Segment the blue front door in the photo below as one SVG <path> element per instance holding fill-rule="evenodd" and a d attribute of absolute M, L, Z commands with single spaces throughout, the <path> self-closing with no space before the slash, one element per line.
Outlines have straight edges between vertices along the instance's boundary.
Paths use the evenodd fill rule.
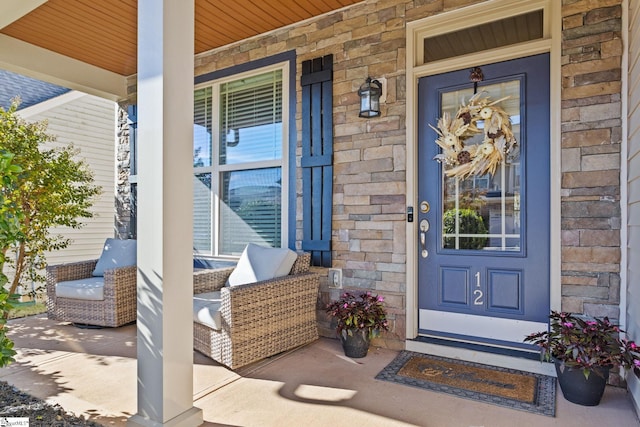
<path fill-rule="evenodd" d="M 550 302 L 549 243 L 550 191 L 549 174 L 549 54 L 542 54 L 480 67 L 485 79 L 475 84 L 470 81 L 470 68 L 419 79 L 419 141 L 418 226 L 419 334 L 512 348 L 523 347 L 522 340 L 526 334 L 546 328 Z M 445 111 L 455 116 L 461 104 L 468 101 L 475 91 L 480 92 L 494 100 L 505 98 L 498 105 L 508 113 L 517 143 L 493 174 L 460 178 L 446 176 L 442 164 L 433 159 L 442 149 L 435 143 L 436 133 L 429 125 L 435 126 Z M 468 140 L 467 145 L 482 143 L 480 136 L 478 141 Z"/>

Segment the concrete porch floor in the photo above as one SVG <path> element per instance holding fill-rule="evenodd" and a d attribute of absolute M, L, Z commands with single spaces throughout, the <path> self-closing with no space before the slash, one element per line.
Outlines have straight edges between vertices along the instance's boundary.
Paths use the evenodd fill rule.
<path fill-rule="evenodd" d="M 634 427 L 640 425 L 630 397 L 624 389 L 608 387 L 600 405 L 596 407 L 584 407 L 567 402 L 557 390 L 556 418 L 505 408 L 377 380 L 375 376 L 397 355 L 396 351 L 372 348 L 365 359 L 349 359 L 344 356 L 339 341 L 323 338 L 309 345 L 233 372 L 194 352 L 194 405 L 203 409 L 204 426 L 413 426 L 444 427 L 561 426 L 565 427 L 616 426 Z M 15 363 L 0 371 L 0 379 L 51 403 L 58 403 L 68 411 L 88 417 L 107 426 L 124 426 L 128 417 L 136 412 L 136 325 L 113 329 L 80 329 L 65 323 L 50 321 L 41 315 L 9 321 L 9 331 L 18 352 Z"/>

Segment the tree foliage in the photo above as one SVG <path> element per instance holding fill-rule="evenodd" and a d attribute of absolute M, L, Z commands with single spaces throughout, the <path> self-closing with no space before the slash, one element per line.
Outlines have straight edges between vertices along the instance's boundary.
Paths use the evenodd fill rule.
<path fill-rule="evenodd" d="M 13 268 L 14 274 L 9 290 L 12 295 L 22 282 L 28 280 L 39 282 L 44 280 L 40 271 L 46 265 L 45 252 L 66 248 L 71 241 L 60 234 L 51 233 L 51 228 L 62 226 L 73 228 L 82 228 L 81 219 L 93 217 L 90 209 L 96 196 L 101 192 L 93 183 L 93 175 L 84 161 L 77 160 L 78 151 L 71 146 L 54 145 L 55 137 L 46 132 L 47 122 L 27 122 L 16 114 L 18 103 L 16 99 L 8 110 L 0 108 L 0 151 L 12 156 L 12 164 L 20 166 L 20 170 L 7 179 L 10 185 L 5 185 L 4 177 L 2 191 L 4 216 L 18 219 L 20 229 L 11 231 L 7 236 L 0 235 L 0 255 L 4 261 L 1 268 Z"/>
<path fill-rule="evenodd" d="M 5 197 L 14 187 L 16 183 L 18 174 L 22 172 L 22 168 L 14 163 L 14 154 L 10 153 L 3 149 L 0 149 L 0 179 L 2 183 L 2 191 L 0 191 L 0 241 L 2 245 L 13 244 L 19 241 L 21 237 L 20 230 L 20 220 L 23 216 L 20 209 L 12 199 Z M 2 268 L 0 268 L 0 287 L 4 288 L 8 280 Z M 5 257 L 3 252 L 0 252 L 0 267 L 3 267 Z"/>
<path fill-rule="evenodd" d="M 12 200 L 5 198 L 5 193 L 9 191 L 16 183 L 18 174 L 23 171 L 19 166 L 14 163 L 14 155 L 4 150 L 0 150 L 0 181 L 2 185 L 0 193 L 0 241 L 3 245 L 11 242 L 15 244 L 21 238 L 20 229 L 20 220 L 22 216 L 21 210 L 15 204 Z M 5 256 L 3 252 L 0 252 L 0 359 L 0 367 L 5 366 L 14 361 L 13 357 L 16 353 L 13 347 L 13 343 L 6 335 L 6 330 L 4 326 L 6 322 L 7 313 L 12 307 L 9 300 L 10 295 L 9 291 L 5 288 L 8 279 L 3 270 Z"/>

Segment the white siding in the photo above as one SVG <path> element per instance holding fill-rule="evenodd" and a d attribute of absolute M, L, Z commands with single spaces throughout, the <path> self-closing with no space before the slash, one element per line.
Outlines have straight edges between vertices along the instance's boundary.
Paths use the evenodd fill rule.
<path fill-rule="evenodd" d="M 628 244 L 627 248 L 628 260 L 627 314 L 626 323 L 626 329 L 632 340 L 640 341 L 640 0 L 629 0 L 629 26 L 630 30 L 628 38 L 629 48 L 629 75 L 628 85 L 629 89 L 628 106 L 628 229 Z M 628 377 L 629 387 L 636 405 L 636 409 L 640 408 L 640 381 L 631 373 Z"/>
<path fill-rule="evenodd" d="M 80 156 L 87 163 L 94 174 L 94 183 L 102 187 L 102 193 L 91 208 L 95 217 L 84 220 L 85 226 L 80 229 L 58 228 L 51 231 L 67 236 L 72 239 L 72 243 L 66 249 L 46 254 L 49 265 L 67 262 L 98 258 L 105 239 L 114 236 L 115 186 L 116 103 L 90 95 L 72 92 L 23 110 L 19 113 L 28 121 L 38 121 L 46 119 L 48 123 L 48 133 L 57 136 L 56 144 L 66 144 L 73 143 L 74 147 L 80 150 Z"/>

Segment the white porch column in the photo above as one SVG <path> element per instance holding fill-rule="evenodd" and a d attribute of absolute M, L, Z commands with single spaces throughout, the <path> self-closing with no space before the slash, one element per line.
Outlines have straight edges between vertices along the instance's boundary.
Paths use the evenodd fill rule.
<path fill-rule="evenodd" d="M 194 52 L 194 0 L 138 0 L 138 7 L 138 245 L 138 289 L 137 350 L 138 392 L 137 413 L 127 421 L 130 426 L 197 426 L 202 424 L 202 411 L 193 405 L 192 248 L 192 151 Z"/>

